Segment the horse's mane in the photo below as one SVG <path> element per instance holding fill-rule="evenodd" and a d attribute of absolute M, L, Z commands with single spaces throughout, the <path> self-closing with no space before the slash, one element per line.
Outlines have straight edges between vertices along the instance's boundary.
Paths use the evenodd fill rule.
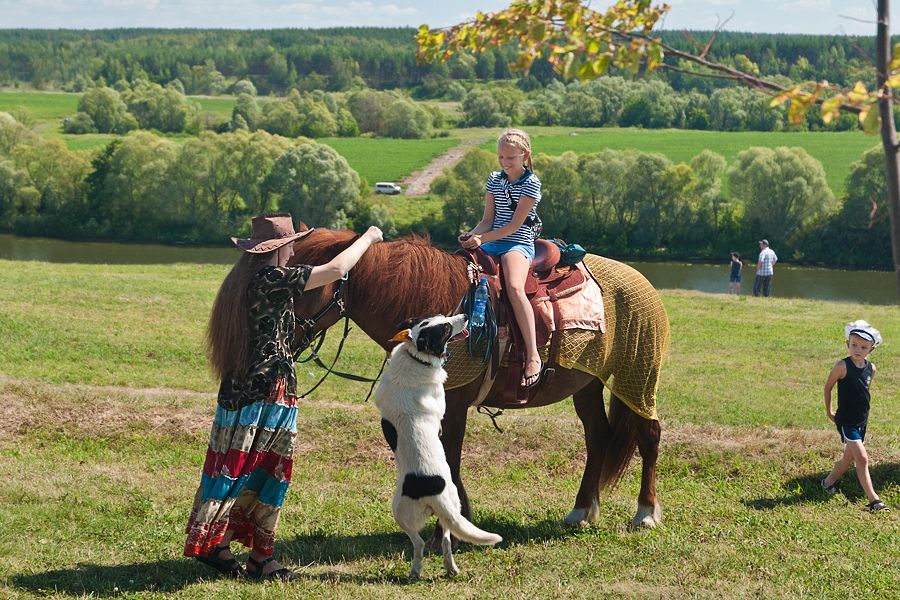
<path fill-rule="evenodd" d="M 462 256 L 451 254 L 432 246 L 429 237 L 411 235 L 394 241 L 375 244 L 367 251 L 352 272 L 351 281 L 354 289 L 366 289 L 366 302 L 383 310 L 407 317 L 425 314 L 431 311 L 446 313 L 453 309 L 464 293 L 468 284 L 465 266 L 466 262 Z M 360 236 L 349 230 L 319 229 L 296 243 L 297 261 L 312 264 L 323 264 L 353 243 Z"/>

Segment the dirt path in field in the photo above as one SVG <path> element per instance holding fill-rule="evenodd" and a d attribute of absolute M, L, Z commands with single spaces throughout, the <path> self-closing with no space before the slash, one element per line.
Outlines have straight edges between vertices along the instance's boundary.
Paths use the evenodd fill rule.
<path fill-rule="evenodd" d="M 456 164 L 471 147 L 483 143 L 484 139 L 474 139 L 465 141 L 459 145 L 451 148 L 446 152 L 432 160 L 423 170 L 413 173 L 402 180 L 407 187 L 405 195 L 410 196 L 420 196 L 428 194 L 432 181 L 443 173 L 444 169 L 451 167 Z"/>

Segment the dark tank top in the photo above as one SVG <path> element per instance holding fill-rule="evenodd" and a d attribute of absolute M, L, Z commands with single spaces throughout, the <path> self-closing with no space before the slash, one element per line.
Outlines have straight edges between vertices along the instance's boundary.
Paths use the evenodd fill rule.
<path fill-rule="evenodd" d="M 868 416 L 870 405 L 870 394 L 869 387 L 872 377 L 872 363 L 867 360 L 862 368 L 856 367 L 850 357 L 846 357 L 844 361 L 846 368 L 846 376 L 838 381 L 838 407 L 835 417 L 836 423 L 844 425 L 853 425 L 865 422 Z"/>

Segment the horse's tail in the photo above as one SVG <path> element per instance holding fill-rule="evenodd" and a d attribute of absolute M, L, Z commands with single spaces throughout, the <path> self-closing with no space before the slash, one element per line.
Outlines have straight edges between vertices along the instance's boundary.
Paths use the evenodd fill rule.
<path fill-rule="evenodd" d="M 616 396 L 612 394 L 611 398 L 608 418 L 610 434 L 607 439 L 603 462 L 600 475 L 600 488 L 604 489 L 615 486 L 621 478 L 636 450 L 638 436 L 640 416 L 630 409 Z"/>
<path fill-rule="evenodd" d="M 434 502 L 431 507 L 435 513 L 442 525 L 458 538 L 464 541 L 481 545 L 493 545 L 502 541 L 502 536 L 482 530 L 476 526 L 463 516 L 458 510 L 454 510 L 441 502 Z"/>

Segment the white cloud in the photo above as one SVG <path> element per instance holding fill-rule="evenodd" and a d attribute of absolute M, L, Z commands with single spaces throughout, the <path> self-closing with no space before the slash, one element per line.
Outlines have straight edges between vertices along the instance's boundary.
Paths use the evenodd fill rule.
<path fill-rule="evenodd" d="M 776 4 L 777 10 L 792 13 L 801 13 L 811 11 L 831 10 L 831 0 L 793 0 L 788 2 L 780 2 Z"/>

